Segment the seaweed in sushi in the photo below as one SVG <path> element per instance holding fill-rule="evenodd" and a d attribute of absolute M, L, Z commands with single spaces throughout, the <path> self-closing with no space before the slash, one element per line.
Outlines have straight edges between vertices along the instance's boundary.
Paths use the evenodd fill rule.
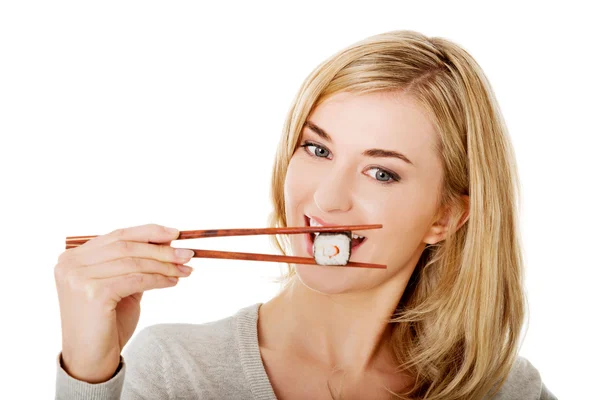
<path fill-rule="evenodd" d="M 350 259 L 352 236 L 351 232 L 322 232 L 315 235 L 313 246 L 313 255 L 317 264 L 322 265 L 332 265 L 339 266 L 346 265 Z"/>

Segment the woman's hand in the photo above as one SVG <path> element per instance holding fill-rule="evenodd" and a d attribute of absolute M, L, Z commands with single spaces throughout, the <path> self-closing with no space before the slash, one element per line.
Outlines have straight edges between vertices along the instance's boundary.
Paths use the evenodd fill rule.
<path fill-rule="evenodd" d="M 193 251 L 184 249 L 176 249 L 170 246 L 171 241 L 177 239 L 180 231 L 153 224 L 115 230 L 108 234 L 94 238 L 79 247 L 67 250 L 61 254 L 55 267 L 55 278 L 60 306 L 62 333 L 62 354 L 63 368 L 74 378 L 91 383 L 105 382 L 112 377 L 119 365 L 121 352 L 128 340 L 132 337 L 140 317 L 140 301 L 144 290 L 171 287 L 177 284 L 178 278 L 190 276 L 191 268 L 183 265 L 191 259 Z"/>

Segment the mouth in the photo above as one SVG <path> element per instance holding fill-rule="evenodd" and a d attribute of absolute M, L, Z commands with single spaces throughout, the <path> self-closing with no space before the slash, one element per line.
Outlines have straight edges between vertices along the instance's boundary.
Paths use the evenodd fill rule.
<path fill-rule="evenodd" d="M 366 237 L 354 232 L 352 232 L 351 247 L 352 253 L 368 239 Z M 322 221 L 315 218 L 312 218 L 306 215 L 304 215 L 305 226 L 337 226 L 333 224 L 322 223 Z M 316 233 L 307 233 L 306 235 L 308 243 L 309 252 L 311 256 L 313 255 L 312 251 L 312 247 L 314 243 L 315 236 L 319 234 L 318 232 Z"/>

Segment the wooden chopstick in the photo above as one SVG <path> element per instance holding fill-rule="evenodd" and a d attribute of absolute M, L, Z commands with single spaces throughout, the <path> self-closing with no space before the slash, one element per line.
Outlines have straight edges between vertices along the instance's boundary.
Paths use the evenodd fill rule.
<path fill-rule="evenodd" d="M 320 232 L 332 232 L 365 230 L 382 228 L 381 224 L 373 225 L 357 225 L 335 226 L 323 227 L 325 226 L 301 227 L 231 229 L 200 230 L 182 231 L 176 240 L 216 237 L 231 236 L 278 234 L 294 234 Z M 227 259 L 258 261 L 276 262 L 300 264 L 319 265 L 313 258 L 267 254 L 247 253 L 197 249 L 189 249 L 194 251 L 194 258 L 204 258 Z M 71 236 L 66 238 L 66 249 L 75 248 L 98 236 L 95 235 L 91 236 Z M 387 265 L 356 262 L 351 261 L 340 267 L 374 268 L 379 269 L 386 269 Z"/>
<path fill-rule="evenodd" d="M 319 265 L 313 258 L 277 255 L 249 253 L 232 252 L 209 250 L 202 250 L 192 249 L 195 253 L 194 257 L 199 258 L 237 259 L 238 260 L 265 261 L 288 263 L 302 264 Z M 354 262 L 348 262 L 344 267 L 374 268 L 387 269 L 386 265 L 368 263 Z"/>
<path fill-rule="evenodd" d="M 203 258 L 226 259 L 240 260 L 261 261 L 315 265 L 319 265 L 313 258 L 290 256 L 252 253 L 248 253 L 221 251 L 198 249 L 189 249 L 194 251 L 194 255 L 193 258 Z M 387 269 L 387 265 L 369 263 L 355 262 L 349 261 L 346 265 L 336 266 L 334 267 L 351 267 L 362 268 Z M 68 245 L 67 249 L 78 247 L 80 245 Z"/>
<path fill-rule="evenodd" d="M 180 231 L 180 234 L 176 240 L 180 240 L 202 238 L 232 236 L 257 235 L 280 234 L 295 234 L 321 232 L 329 232 L 352 231 L 375 229 L 383 228 L 381 224 L 373 224 L 369 225 L 356 225 L 334 226 L 325 227 L 323 226 L 313 226 L 270 228 L 223 229 L 199 230 Z M 88 236 L 71 236 L 66 238 L 66 244 L 82 244 L 98 236 L 96 235 Z"/>

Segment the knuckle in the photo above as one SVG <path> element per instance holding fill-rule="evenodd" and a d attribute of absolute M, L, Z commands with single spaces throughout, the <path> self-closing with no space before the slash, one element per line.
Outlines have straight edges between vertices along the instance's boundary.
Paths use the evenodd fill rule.
<path fill-rule="evenodd" d="M 57 260 L 58 265 L 59 264 L 67 264 L 73 260 L 73 252 L 74 248 L 72 249 L 68 249 L 62 252 L 59 256 Z"/>
<path fill-rule="evenodd" d="M 72 290 L 75 291 L 80 290 L 80 289 L 85 287 L 85 283 L 83 282 L 82 278 L 79 274 L 74 271 L 72 271 L 64 275 L 64 283 L 65 281 L 67 287 Z"/>
<path fill-rule="evenodd" d="M 68 250 L 62 252 L 59 256 L 57 260 L 57 264 L 59 265 L 67 260 L 68 256 L 67 254 Z"/>
<path fill-rule="evenodd" d="M 166 246 L 156 244 L 152 244 L 152 254 L 154 259 L 158 260 L 162 260 L 166 259 L 164 258 L 169 256 L 165 249 Z"/>
<path fill-rule="evenodd" d="M 114 243 L 120 255 L 128 255 L 131 250 L 131 243 L 127 241 L 121 240 L 118 241 Z"/>
<path fill-rule="evenodd" d="M 153 233 L 158 237 L 165 237 L 165 235 L 170 236 L 173 234 L 173 233 L 168 230 L 167 231 L 167 227 L 162 225 L 154 224 L 154 229 Z"/>
<path fill-rule="evenodd" d="M 54 268 L 54 274 L 56 282 L 62 282 L 66 280 L 70 275 L 74 274 L 74 269 L 72 265 L 64 260 L 62 260 L 57 263 Z"/>
<path fill-rule="evenodd" d="M 157 225 L 157 227 L 161 230 L 157 232 L 160 232 L 162 234 L 168 233 L 166 234 L 171 235 L 174 234 L 166 227 L 168 226 L 161 225 Z"/>
<path fill-rule="evenodd" d="M 54 273 L 55 279 L 58 282 L 63 281 L 65 277 L 67 269 L 65 264 L 64 264 L 60 262 L 55 265 L 54 269 Z"/>
<path fill-rule="evenodd" d="M 137 274 L 137 273 L 129 276 L 128 278 L 130 281 L 130 283 L 136 286 L 140 286 L 144 284 L 145 278 L 144 279 L 144 274 Z"/>
<path fill-rule="evenodd" d="M 150 233 L 151 234 L 156 234 L 162 231 L 162 227 L 159 225 L 154 223 L 150 223 L 143 226 L 144 230 Z"/>
<path fill-rule="evenodd" d="M 163 266 L 164 264 L 165 275 L 170 276 L 174 276 L 178 275 L 180 271 L 179 270 L 174 263 L 164 263 Z"/>
<path fill-rule="evenodd" d="M 85 296 L 88 301 L 94 301 L 102 298 L 106 296 L 107 288 L 98 282 L 93 280 L 89 280 L 82 285 L 82 290 Z"/>
<path fill-rule="evenodd" d="M 143 270 L 143 264 L 142 259 L 135 257 L 128 257 L 128 262 L 131 267 L 132 271 L 135 273 L 141 273 Z"/>
<path fill-rule="evenodd" d="M 124 237 L 126 232 L 126 229 L 124 228 L 118 228 L 120 229 L 113 230 L 110 234 L 110 235 L 116 237 L 114 238 L 120 239 Z"/>
<path fill-rule="evenodd" d="M 160 253 L 162 257 L 160 258 L 167 260 L 169 260 L 176 259 L 175 250 L 175 249 L 170 246 L 168 246 L 162 245 L 164 246 L 159 246 L 159 253 Z"/>

